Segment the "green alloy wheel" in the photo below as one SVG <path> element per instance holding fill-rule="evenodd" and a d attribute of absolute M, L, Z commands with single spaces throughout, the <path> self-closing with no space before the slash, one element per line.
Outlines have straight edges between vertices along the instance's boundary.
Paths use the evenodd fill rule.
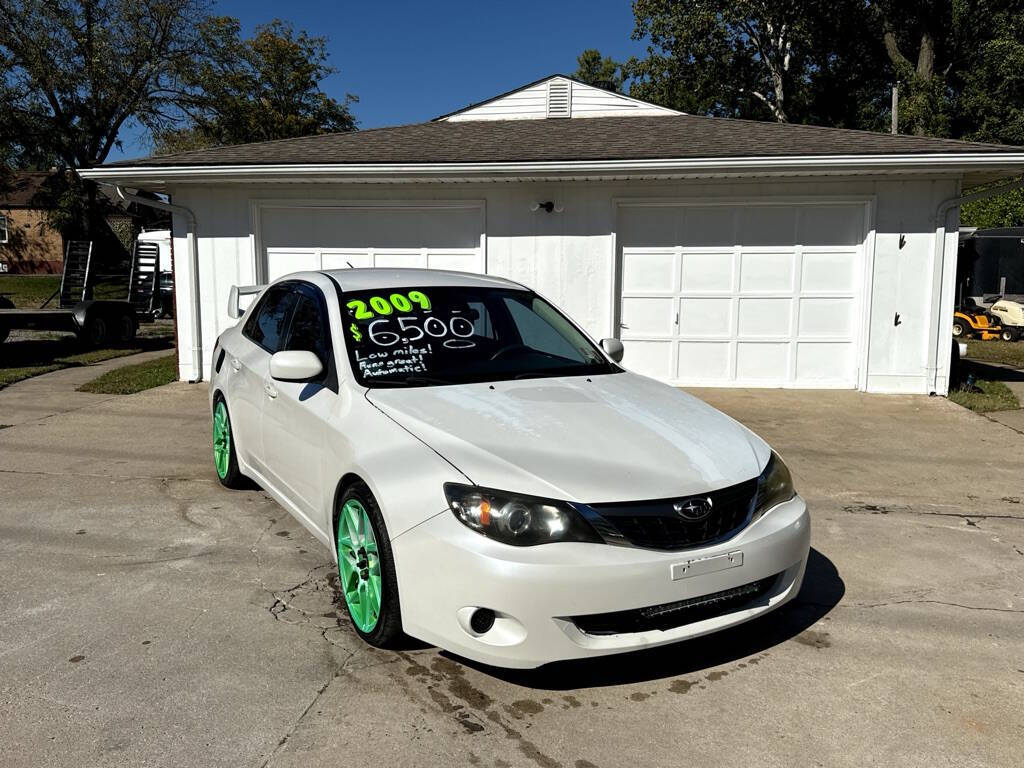
<path fill-rule="evenodd" d="M 364 633 L 372 633 L 380 617 L 382 589 L 381 564 L 376 537 L 366 509 L 358 499 L 350 498 L 345 501 L 339 518 L 337 543 L 340 583 L 351 618 L 358 629 Z"/>
<path fill-rule="evenodd" d="M 228 473 L 231 449 L 231 438 L 226 405 L 221 401 L 216 404 L 213 421 L 213 444 L 215 463 L 218 476 L 221 480 L 225 479 Z"/>
<path fill-rule="evenodd" d="M 233 438 L 229 413 L 224 399 L 218 396 L 214 407 L 213 420 L 213 450 L 217 477 L 223 486 L 233 489 L 241 489 L 245 487 L 245 480 L 238 468 L 237 460 Z"/>

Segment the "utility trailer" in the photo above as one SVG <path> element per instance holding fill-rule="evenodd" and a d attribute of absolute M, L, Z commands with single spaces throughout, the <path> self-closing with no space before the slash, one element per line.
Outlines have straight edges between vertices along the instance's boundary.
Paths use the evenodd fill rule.
<path fill-rule="evenodd" d="M 98 347 L 108 344 L 127 344 L 134 340 L 140 322 L 150 322 L 159 308 L 158 302 L 159 248 L 153 243 L 137 242 L 134 248 L 129 280 L 127 300 L 92 300 L 92 243 L 87 241 L 70 241 L 67 246 L 60 288 L 38 309 L 16 308 L 6 296 L 0 294 L 0 343 L 4 342 L 12 329 L 46 330 L 75 333 L 85 347 Z M 57 307 L 46 308 L 56 297 Z"/>

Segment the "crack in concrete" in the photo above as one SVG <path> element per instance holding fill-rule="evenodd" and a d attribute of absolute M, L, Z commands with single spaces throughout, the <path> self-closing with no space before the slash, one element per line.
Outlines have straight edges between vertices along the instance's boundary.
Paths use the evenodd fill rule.
<path fill-rule="evenodd" d="M 797 599 L 793 601 L 793 605 L 803 605 L 812 607 L 853 609 L 871 609 L 903 604 L 929 604 L 940 605 L 974 611 L 1012 613 L 1024 613 L 1024 609 L 1002 608 L 978 606 L 971 606 L 952 602 L 930 599 L 910 599 L 892 600 L 873 603 L 840 603 L 835 605 L 805 600 Z"/>
<path fill-rule="evenodd" d="M 985 413 L 977 413 L 992 423 L 1008 429 L 1020 435 L 1024 435 L 1024 430 L 1017 429 L 1016 427 L 1011 426 L 991 417 Z"/>
<path fill-rule="evenodd" d="M 905 514 L 913 516 L 923 516 L 928 517 L 933 516 L 958 518 L 963 519 L 970 525 L 976 525 L 974 520 L 1003 519 L 1024 522 L 1024 515 L 958 512 L 936 512 L 919 510 L 909 506 L 876 504 L 860 502 L 854 504 L 847 504 L 842 507 L 842 511 L 853 514 L 861 514 L 865 513 L 885 515 L 892 514 Z"/>
<path fill-rule="evenodd" d="M 207 483 L 212 484 L 212 480 L 205 478 L 199 478 L 184 476 L 154 476 L 138 474 L 133 475 L 105 474 L 78 472 L 58 472 L 38 470 L 0 469 L 0 474 L 25 475 L 55 477 L 79 477 L 108 480 L 129 481 L 146 480 Z"/>
<path fill-rule="evenodd" d="M 261 764 L 260 768 L 266 768 L 285 746 L 290 738 L 298 729 L 303 721 L 327 690 L 333 681 L 339 677 L 345 669 L 345 665 L 351 657 L 355 655 L 353 651 L 339 669 L 334 672 L 331 676 L 317 691 L 313 698 L 290 727 L 287 730 L 266 760 Z"/>
<path fill-rule="evenodd" d="M 845 607 L 860 608 L 875 608 L 903 604 L 931 604 L 940 605 L 974 611 L 1012 613 L 1024 613 L 1024 609 L 1003 608 L 976 606 L 972 606 L 956 603 L 938 600 L 926 599 L 908 599 L 906 600 L 895 600 L 876 603 L 858 604 L 853 604 Z"/>

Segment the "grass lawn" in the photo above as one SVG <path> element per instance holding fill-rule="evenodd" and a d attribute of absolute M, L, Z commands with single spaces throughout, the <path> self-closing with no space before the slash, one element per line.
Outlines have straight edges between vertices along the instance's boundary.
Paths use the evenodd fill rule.
<path fill-rule="evenodd" d="M 978 340 L 967 341 L 968 351 L 967 359 L 982 362 L 991 362 L 1009 365 L 1020 368 L 1024 368 L 1024 341 L 1006 342 L 999 340 L 982 341 Z"/>
<path fill-rule="evenodd" d="M 159 349 L 170 349 L 173 345 L 173 326 L 167 322 L 141 325 L 138 338 L 130 347 L 83 350 L 75 336 L 70 334 L 38 333 L 26 334 L 24 338 L 12 338 L 0 345 L 0 389 L 18 381 L 65 368 L 87 365 L 148 350 Z"/>
<path fill-rule="evenodd" d="M 60 288 L 61 275 L 0 275 L 0 294 L 10 294 L 6 296 L 19 308 L 38 308 L 56 291 Z M 99 300 L 123 300 L 127 298 L 127 277 L 107 277 L 96 281 L 93 287 L 93 298 Z M 57 307 L 59 301 L 55 298 L 48 306 Z"/>
<path fill-rule="evenodd" d="M 122 367 L 108 372 L 79 387 L 78 391 L 102 394 L 130 394 L 169 383 L 177 379 L 177 356 L 173 354 L 142 363 Z"/>
<path fill-rule="evenodd" d="M 0 294 L 11 294 L 7 296 L 18 308 L 39 308 L 47 298 L 60 288 L 61 275 L 0 275 Z M 49 306 L 57 306 L 55 301 Z"/>
<path fill-rule="evenodd" d="M 1002 382 L 997 381 L 975 380 L 975 389 L 981 391 L 951 390 L 948 395 L 948 399 L 964 407 L 979 413 L 994 411 L 1010 410 L 1020 408 L 1020 404 L 1012 391 Z"/>

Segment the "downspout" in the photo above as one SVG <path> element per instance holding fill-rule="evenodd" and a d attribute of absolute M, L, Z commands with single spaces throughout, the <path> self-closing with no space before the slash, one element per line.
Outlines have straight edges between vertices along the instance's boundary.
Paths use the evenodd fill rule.
<path fill-rule="evenodd" d="M 192 314 L 192 345 L 191 352 L 193 377 L 189 383 L 196 383 L 202 380 L 203 355 L 202 340 L 201 311 L 199 301 L 198 278 L 199 267 L 197 241 L 197 225 L 194 213 L 186 207 L 161 201 L 144 198 L 128 193 L 119 185 L 114 185 L 118 196 L 125 201 L 180 215 L 186 219 L 188 228 L 186 238 L 190 269 L 189 291 Z"/>
<path fill-rule="evenodd" d="M 942 318 L 938 316 L 941 308 L 943 275 L 945 274 L 947 257 L 945 247 L 947 218 L 950 211 L 966 203 L 982 200 L 1024 187 L 1024 176 L 1014 181 L 968 194 L 948 199 L 941 203 L 936 210 L 935 223 L 935 250 L 933 264 L 932 306 L 936 308 L 936 317 L 929 330 L 931 344 L 929 366 L 931 378 L 930 385 L 930 394 L 935 394 L 938 385 L 939 361 L 943 358 L 942 341 L 944 337 L 939 326 Z"/>

